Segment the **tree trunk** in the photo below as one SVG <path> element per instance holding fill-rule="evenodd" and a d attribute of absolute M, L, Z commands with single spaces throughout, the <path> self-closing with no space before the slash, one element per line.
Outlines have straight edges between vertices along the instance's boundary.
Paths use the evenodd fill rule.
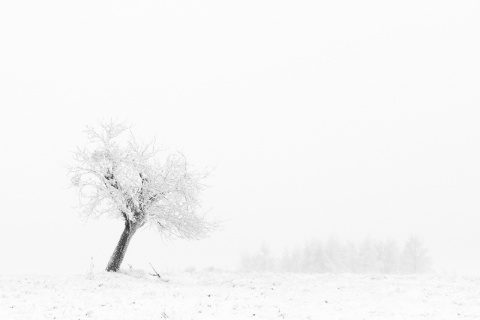
<path fill-rule="evenodd" d="M 123 260 L 130 241 L 133 236 L 138 229 L 138 225 L 127 221 L 125 223 L 125 227 L 120 238 L 118 243 L 110 259 L 106 268 L 106 271 L 111 272 L 116 272 L 118 271 Z"/>

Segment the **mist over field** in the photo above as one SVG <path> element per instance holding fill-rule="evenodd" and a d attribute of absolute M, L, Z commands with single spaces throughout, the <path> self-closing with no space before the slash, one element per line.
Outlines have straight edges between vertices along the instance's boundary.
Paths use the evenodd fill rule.
<path fill-rule="evenodd" d="M 290 2 L 195 3 L 187 1 L 174 4 L 146 3 L 142 5 L 110 2 L 78 4 L 52 1 L 44 6 L 31 2 L 26 6 L 2 3 L 1 101 L 5 122 L 0 128 L 5 155 L 2 159 L 2 192 L 6 215 L 1 231 L 2 272 L 64 272 L 83 270 L 93 257 L 97 265 L 105 264 L 121 232 L 121 224 L 106 220 L 84 222 L 78 219 L 78 200 L 67 175 L 75 148 L 85 146 L 84 126 L 111 119 L 128 122 L 139 139 L 147 142 L 154 137 L 166 153 L 181 151 L 193 166 L 214 168 L 202 197 L 202 212 L 225 221 L 223 228 L 202 242 L 163 242 L 150 231 L 137 234 L 126 257 L 135 260 L 155 260 L 159 267 L 198 265 L 235 266 L 242 252 L 254 252 L 265 242 L 276 252 L 315 239 L 327 240 L 331 235 L 350 242 L 369 237 L 400 242 L 415 234 L 422 239 L 439 272 L 478 274 L 480 259 L 476 253 L 479 237 L 476 227 L 479 206 L 478 89 L 477 3 L 472 2 L 454 3 L 449 1 L 376 5 L 372 2 L 362 3 Z"/>
<path fill-rule="evenodd" d="M 4 1 L 0 3 L 0 104 L 2 112 L 0 165 L 2 216 L 0 227 L 0 319 L 85 318 L 125 317 L 152 318 L 271 318 L 313 319 L 319 316 L 353 318 L 359 314 L 367 318 L 472 317 L 480 315 L 478 300 L 480 268 L 479 234 L 480 190 L 480 42 L 480 4 L 476 1 L 404 1 L 397 3 L 370 1 L 173 1 L 48 1 Z M 105 132 L 95 137 L 86 126 Z M 136 139 L 116 138 L 119 131 Z M 125 296 L 131 287 L 136 299 Z M 175 303 L 177 296 L 188 308 Z M 293 292 L 306 301 L 294 300 Z"/>

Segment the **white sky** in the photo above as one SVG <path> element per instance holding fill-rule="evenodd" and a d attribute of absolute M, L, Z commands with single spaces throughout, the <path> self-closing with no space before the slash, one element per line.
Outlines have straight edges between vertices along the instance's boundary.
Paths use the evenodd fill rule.
<path fill-rule="evenodd" d="M 393 238 L 402 243 L 411 233 L 422 236 L 439 271 L 479 273 L 480 267 L 480 125 L 480 1 L 224 1 L 208 1 L 2 1 L 0 5 L 0 90 L 2 155 L 0 162 L 2 217 L 0 228 L 0 273 L 21 272 L 81 272 L 87 270 L 92 255 L 97 268 L 104 268 L 124 227 L 120 221 L 105 220 L 84 222 L 77 216 L 75 191 L 68 188 L 67 166 L 72 164 L 71 150 L 84 143 L 83 128 L 102 119 L 118 118 L 134 124 L 134 132 L 146 140 L 154 136 L 163 146 L 183 151 L 191 162 L 202 166 L 217 165 L 204 202 L 211 215 L 227 220 L 224 230 L 203 241 L 163 243 L 151 230 L 135 235 L 124 262 L 147 268 L 149 260 L 163 269 L 186 265 L 231 265 L 242 250 L 257 248 L 263 241 L 276 248 L 334 234 L 343 239 L 360 239 L 368 235 L 381 239 Z"/>

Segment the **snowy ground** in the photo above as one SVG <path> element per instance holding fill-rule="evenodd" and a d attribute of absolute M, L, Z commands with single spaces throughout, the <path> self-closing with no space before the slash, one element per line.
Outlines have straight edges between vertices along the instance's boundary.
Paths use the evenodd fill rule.
<path fill-rule="evenodd" d="M 180 319 L 184 320 L 197 319 L 370 319 L 480 319 L 480 278 L 453 277 L 426 275 L 416 276 L 311 275 L 297 274 L 244 274 L 221 272 L 209 272 L 175 273 L 163 275 L 169 282 L 165 282 L 141 272 L 133 272 L 126 274 L 101 273 L 72 276 L 0 276 L 0 319 Z"/>

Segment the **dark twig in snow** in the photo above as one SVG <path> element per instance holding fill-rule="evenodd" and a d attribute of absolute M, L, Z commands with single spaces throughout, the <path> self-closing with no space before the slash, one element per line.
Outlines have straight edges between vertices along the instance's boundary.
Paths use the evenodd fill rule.
<path fill-rule="evenodd" d="M 168 282 L 168 280 L 163 279 L 161 276 L 152 265 L 150 262 L 149 264 L 153 270 L 154 272 L 155 273 L 150 273 L 150 275 L 158 277 L 160 279 L 165 282 Z"/>

